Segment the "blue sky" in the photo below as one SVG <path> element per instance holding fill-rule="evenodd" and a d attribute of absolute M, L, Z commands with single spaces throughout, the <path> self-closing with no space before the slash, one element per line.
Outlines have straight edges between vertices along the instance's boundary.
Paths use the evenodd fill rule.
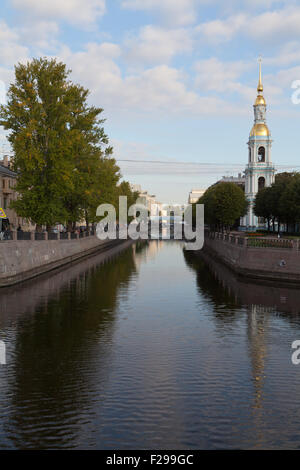
<path fill-rule="evenodd" d="M 72 80 L 90 89 L 90 102 L 105 108 L 105 129 L 115 150 L 115 158 L 135 162 L 119 162 L 124 178 L 134 183 L 139 183 L 162 202 L 186 202 L 190 189 L 205 188 L 222 176 L 242 171 L 247 161 L 247 140 L 253 121 L 253 103 L 255 99 L 258 76 L 257 57 L 262 54 L 264 93 L 268 106 L 268 122 L 273 138 L 273 160 L 279 169 L 300 165 L 298 141 L 300 106 L 292 103 L 292 82 L 300 79 L 300 1 L 253 0 L 95 0 L 2 0 L 0 16 L 0 100 L 3 95 L 3 83 L 7 86 L 13 79 L 13 65 L 19 61 L 23 62 L 37 56 L 54 56 L 64 61 L 72 71 Z M 6 149 L 4 134 L 0 134 L 2 149 Z M 145 163 L 146 160 L 168 163 Z"/>

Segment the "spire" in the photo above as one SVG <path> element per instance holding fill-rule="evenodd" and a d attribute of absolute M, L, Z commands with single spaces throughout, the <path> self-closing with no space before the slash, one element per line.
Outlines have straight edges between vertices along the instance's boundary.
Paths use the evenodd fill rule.
<path fill-rule="evenodd" d="M 266 103 L 263 94 L 263 86 L 262 81 L 261 64 L 262 60 L 259 56 L 259 80 L 257 90 L 258 95 L 254 104 L 254 118 L 255 122 L 250 134 L 250 137 L 263 136 L 269 136 L 270 134 L 269 130 L 266 124 Z"/>
<path fill-rule="evenodd" d="M 259 95 L 262 94 L 263 91 L 262 78 L 261 66 L 262 60 L 261 55 L 259 58 L 259 80 L 258 84 L 257 91 Z"/>
<path fill-rule="evenodd" d="M 259 80 L 257 90 L 258 95 L 255 102 L 255 106 L 260 105 L 266 105 L 265 98 L 264 100 L 263 93 L 262 74 L 262 66 L 261 68 L 262 59 L 260 55 L 259 60 Z"/>

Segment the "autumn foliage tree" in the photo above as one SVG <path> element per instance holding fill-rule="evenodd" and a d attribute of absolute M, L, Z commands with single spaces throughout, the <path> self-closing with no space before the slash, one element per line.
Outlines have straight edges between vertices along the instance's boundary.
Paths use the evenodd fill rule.
<path fill-rule="evenodd" d="M 13 166 L 18 175 L 16 188 L 19 198 L 11 204 L 19 216 L 30 219 L 39 226 L 46 224 L 48 228 L 57 223 L 67 223 L 70 228 L 75 222 L 85 218 L 87 222 L 94 221 L 97 206 L 103 202 L 115 202 L 120 178 L 120 172 L 115 160 L 111 157 L 112 151 L 103 127 L 102 108 L 88 105 L 87 100 L 89 92 L 81 86 L 73 84 L 69 78 L 70 70 L 67 70 L 66 65 L 54 59 L 39 58 L 25 64 L 18 64 L 15 68 L 15 82 L 9 86 L 7 105 L 0 107 L 0 124 L 10 132 L 8 138 L 14 153 Z"/>

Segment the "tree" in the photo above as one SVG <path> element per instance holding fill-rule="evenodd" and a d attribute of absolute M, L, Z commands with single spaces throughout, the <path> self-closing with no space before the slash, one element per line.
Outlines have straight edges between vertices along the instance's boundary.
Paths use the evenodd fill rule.
<path fill-rule="evenodd" d="M 254 203 L 254 214 L 258 217 L 262 217 L 267 220 L 268 226 L 268 230 L 270 230 L 270 222 L 273 216 L 272 207 L 272 194 L 273 192 L 271 187 L 267 187 L 260 190 L 257 194 Z"/>
<path fill-rule="evenodd" d="M 128 208 L 136 203 L 138 198 L 139 198 L 139 193 L 137 192 L 132 191 L 130 185 L 127 181 L 123 181 L 118 187 L 118 197 L 121 196 L 126 196 L 127 198 L 127 206 Z M 116 208 L 117 216 L 119 215 L 118 206 Z M 128 219 L 129 223 L 133 218 L 134 217 L 129 217 Z"/>
<path fill-rule="evenodd" d="M 226 183 L 224 182 L 211 186 L 197 202 L 205 205 L 205 223 L 222 230 L 225 228 L 230 228 L 243 216 L 247 213 L 248 202 L 242 189 L 233 183 Z"/>
<path fill-rule="evenodd" d="M 12 146 L 14 153 L 13 165 L 18 174 L 16 189 L 20 197 L 11 204 L 20 216 L 32 219 L 38 226 L 45 224 L 49 227 L 55 223 L 69 221 L 74 222 L 80 219 L 95 206 L 96 186 L 110 184 L 115 188 L 120 176 L 115 161 L 109 158 L 112 152 L 102 126 L 104 120 L 99 120 L 102 109 L 87 105 L 88 90 L 78 85 L 74 85 L 68 78 L 70 71 L 66 69 L 66 65 L 53 59 L 49 60 L 42 58 L 33 60 L 25 65 L 19 64 L 15 67 L 15 83 L 11 84 L 8 93 L 8 104 L 0 107 L 0 124 L 10 131 L 8 139 Z M 106 174 L 107 182 L 100 178 Z"/>
<path fill-rule="evenodd" d="M 119 192 L 118 183 L 121 176 L 120 173 L 119 168 L 116 164 L 116 162 L 114 158 L 101 157 L 98 165 L 93 172 L 89 172 L 89 182 L 83 190 L 84 192 L 84 199 L 82 205 L 84 212 L 84 217 L 88 226 L 90 222 L 94 224 L 97 220 L 96 211 L 99 205 L 105 203 L 109 203 L 117 207 L 117 200 Z"/>
<path fill-rule="evenodd" d="M 295 173 L 282 172 L 284 173 L 277 174 L 275 178 L 275 183 L 272 184 L 271 188 L 271 193 L 272 195 L 270 199 L 271 209 L 273 216 L 273 228 L 275 225 L 274 221 L 277 221 L 278 227 L 278 232 L 280 229 L 280 223 L 289 223 L 288 219 L 288 215 L 285 211 L 285 209 L 281 203 L 282 196 L 286 189 L 289 184 L 294 177 Z"/>
<path fill-rule="evenodd" d="M 280 229 L 280 224 L 283 223 L 289 224 L 294 223 L 298 213 L 297 204 L 297 191 L 299 191 L 298 181 L 300 176 L 296 173 L 291 173 L 285 172 L 276 175 L 275 181 L 270 187 L 262 189 L 257 193 L 254 204 L 254 211 L 256 216 L 263 217 L 268 220 L 268 227 L 270 227 L 270 220 L 273 220 L 273 230 L 275 230 L 275 221 L 278 225 L 278 232 Z"/>
<path fill-rule="evenodd" d="M 281 220 L 286 223 L 287 227 L 287 231 L 289 231 L 289 225 L 292 225 L 293 227 L 292 231 L 296 232 L 296 225 L 300 220 L 300 174 L 295 173 L 289 180 L 282 193 L 279 202 L 279 210 L 281 214 Z"/>

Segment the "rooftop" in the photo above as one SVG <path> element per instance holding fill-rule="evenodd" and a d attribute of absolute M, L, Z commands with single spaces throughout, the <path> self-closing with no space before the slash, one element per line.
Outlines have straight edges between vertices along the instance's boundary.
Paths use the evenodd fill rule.
<path fill-rule="evenodd" d="M 15 178 L 17 177 L 17 174 L 16 173 L 12 171 L 8 168 L 0 164 L 0 174 L 4 176 Z"/>

